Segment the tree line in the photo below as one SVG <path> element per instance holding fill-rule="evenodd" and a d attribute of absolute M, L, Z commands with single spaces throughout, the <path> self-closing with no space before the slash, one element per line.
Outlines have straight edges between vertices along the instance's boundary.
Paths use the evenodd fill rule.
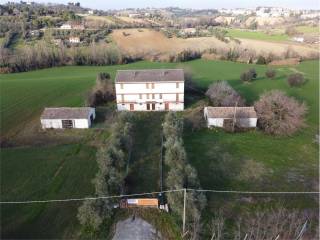
<path fill-rule="evenodd" d="M 170 112 L 165 116 L 165 120 L 163 124 L 163 134 L 165 138 L 164 147 L 165 147 L 164 164 L 169 169 L 165 177 L 165 185 L 167 189 L 174 189 L 191 188 L 200 189 L 200 183 L 198 178 L 196 169 L 188 163 L 186 152 L 184 148 L 182 137 L 183 131 L 183 118 L 179 117 L 176 113 Z M 187 199 L 186 222 L 186 229 L 191 239 L 197 239 L 200 233 L 200 222 L 201 212 L 206 205 L 206 197 L 203 193 L 187 192 Z M 182 216 L 183 212 L 183 192 L 177 192 L 168 195 L 168 201 L 171 211 L 177 216 Z"/>
<path fill-rule="evenodd" d="M 90 46 L 81 48 L 77 47 L 67 48 L 63 45 L 59 46 L 54 46 L 46 44 L 43 40 L 33 46 L 25 46 L 13 52 L 9 49 L 0 47 L 0 73 L 21 72 L 50 67 L 68 65 L 109 65 L 126 63 L 132 61 L 132 58 L 123 56 L 119 49 L 115 46 L 111 46 L 105 43 L 98 44 L 94 43 L 90 44 Z"/>
<path fill-rule="evenodd" d="M 126 167 L 132 148 L 133 141 L 132 134 L 132 130 L 134 126 L 134 120 L 132 114 L 124 112 L 119 115 L 117 120 L 111 128 L 111 135 L 107 142 L 104 142 L 100 148 L 98 149 L 96 157 L 98 166 L 98 171 L 93 181 L 95 189 L 95 196 L 98 197 L 125 194 L 125 179 L 127 175 Z M 86 236 L 96 237 L 100 234 L 103 224 L 107 224 L 112 218 L 114 214 L 114 205 L 119 203 L 119 198 L 111 198 L 109 199 L 85 200 L 78 210 L 78 218 L 82 226 L 82 234 Z"/>

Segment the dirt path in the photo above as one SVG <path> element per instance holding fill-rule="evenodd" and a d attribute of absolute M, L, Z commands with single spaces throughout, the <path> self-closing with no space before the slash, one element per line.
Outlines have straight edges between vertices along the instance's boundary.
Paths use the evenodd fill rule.
<path fill-rule="evenodd" d="M 159 239 L 163 239 L 161 236 L 160 232 L 157 232 L 155 228 L 150 224 L 142 219 L 137 217 L 133 218 L 133 216 L 123 221 L 119 221 L 116 226 L 116 231 L 113 240 L 146 240 Z"/>

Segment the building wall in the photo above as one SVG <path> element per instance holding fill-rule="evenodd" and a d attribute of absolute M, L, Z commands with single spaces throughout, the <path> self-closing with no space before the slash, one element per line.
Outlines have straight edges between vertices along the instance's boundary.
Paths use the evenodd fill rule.
<path fill-rule="evenodd" d="M 165 103 L 169 103 L 169 110 L 176 111 L 180 111 L 184 109 L 184 82 L 179 82 L 177 87 L 177 82 L 162 82 L 154 83 L 151 82 L 147 83 L 116 83 L 117 106 L 119 111 L 126 110 L 130 110 L 130 104 L 133 104 L 134 111 L 147 111 L 147 103 L 155 103 L 155 111 L 165 111 Z"/>
<path fill-rule="evenodd" d="M 154 103 L 155 105 L 155 110 L 152 110 L 151 105 L 151 101 L 150 104 L 150 110 L 147 110 L 147 103 L 132 103 L 131 104 L 133 104 L 133 111 L 166 111 L 165 107 L 165 103 Z M 184 109 L 184 103 L 169 102 L 168 105 L 169 109 L 167 110 L 176 111 L 183 111 Z M 130 111 L 130 104 L 131 103 L 117 103 L 117 109 L 120 111 Z"/>
<path fill-rule="evenodd" d="M 245 118 L 241 119 L 237 119 L 237 124 L 241 127 L 245 128 L 256 127 L 257 122 L 257 118 Z M 208 127 L 223 127 L 224 119 L 225 118 L 209 118 L 208 117 L 207 122 Z"/>
<path fill-rule="evenodd" d="M 41 119 L 41 125 L 43 129 L 51 128 L 58 129 L 62 129 L 62 119 Z M 80 129 L 88 128 L 91 126 L 91 122 L 90 119 L 71 119 L 73 120 L 74 128 L 82 128 Z"/>
<path fill-rule="evenodd" d="M 248 118 L 244 119 L 238 119 L 237 122 L 239 125 L 240 126 L 246 128 L 252 127 L 256 127 L 257 123 L 257 118 Z"/>

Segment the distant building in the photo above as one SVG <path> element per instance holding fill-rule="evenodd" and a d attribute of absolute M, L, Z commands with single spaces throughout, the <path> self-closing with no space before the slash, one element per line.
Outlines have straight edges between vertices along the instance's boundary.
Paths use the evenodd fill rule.
<path fill-rule="evenodd" d="M 178 32 L 182 35 L 190 36 L 195 35 L 197 31 L 196 28 L 185 28 L 179 31 L 181 32 Z"/>
<path fill-rule="evenodd" d="M 115 84 L 117 104 L 117 109 L 120 111 L 126 110 L 131 111 L 182 111 L 184 108 L 184 73 L 182 69 L 156 69 L 152 70 L 118 70 L 115 80 Z"/>
<path fill-rule="evenodd" d="M 78 37 L 69 37 L 69 42 L 72 43 L 80 43 L 80 38 Z"/>
<path fill-rule="evenodd" d="M 71 24 L 71 28 L 75 30 L 84 30 L 85 28 L 85 26 L 84 25 L 80 23 L 81 24 L 77 23 L 73 23 L 75 24 Z"/>
<path fill-rule="evenodd" d="M 60 45 L 62 42 L 62 40 L 60 39 L 53 39 L 52 42 L 56 45 Z"/>
<path fill-rule="evenodd" d="M 71 24 L 67 23 L 63 24 L 61 27 L 60 25 L 60 29 L 72 29 Z"/>
<path fill-rule="evenodd" d="M 303 43 L 304 41 L 304 37 L 293 37 L 292 40 L 294 41 Z"/>
<path fill-rule="evenodd" d="M 131 18 L 140 18 L 143 16 L 141 14 L 137 13 L 131 13 L 127 15 Z"/>
<path fill-rule="evenodd" d="M 90 107 L 82 107 L 76 108 L 64 107 L 59 108 L 45 108 L 42 114 L 40 119 L 42 128 L 44 129 L 48 129 L 52 128 L 56 129 L 79 128 L 89 128 L 92 124 L 92 123 L 95 118 L 95 109 Z"/>
<path fill-rule="evenodd" d="M 204 110 L 204 116 L 207 122 L 207 126 L 210 127 L 216 127 L 227 128 L 231 126 L 229 125 L 232 125 L 243 128 L 255 128 L 257 124 L 257 115 L 254 109 L 254 107 L 205 107 Z"/>

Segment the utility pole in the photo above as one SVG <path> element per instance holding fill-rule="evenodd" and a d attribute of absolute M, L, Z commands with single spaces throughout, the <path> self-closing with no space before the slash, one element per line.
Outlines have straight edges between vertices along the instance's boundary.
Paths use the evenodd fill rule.
<path fill-rule="evenodd" d="M 236 111 L 238 103 L 238 102 L 237 100 L 235 106 L 234 110 L 233 121 L 232 128 L 232 132 L 234 132 L 234 130 L 236 119 Z"/>
<path fill-rule="evenodd" d="M 186 188 L 184 188 L 184 201 L 183 216 L 183 226 L 182 235 L 184 235 L 185 231 L 185 227 L 186 213 Z"/>

